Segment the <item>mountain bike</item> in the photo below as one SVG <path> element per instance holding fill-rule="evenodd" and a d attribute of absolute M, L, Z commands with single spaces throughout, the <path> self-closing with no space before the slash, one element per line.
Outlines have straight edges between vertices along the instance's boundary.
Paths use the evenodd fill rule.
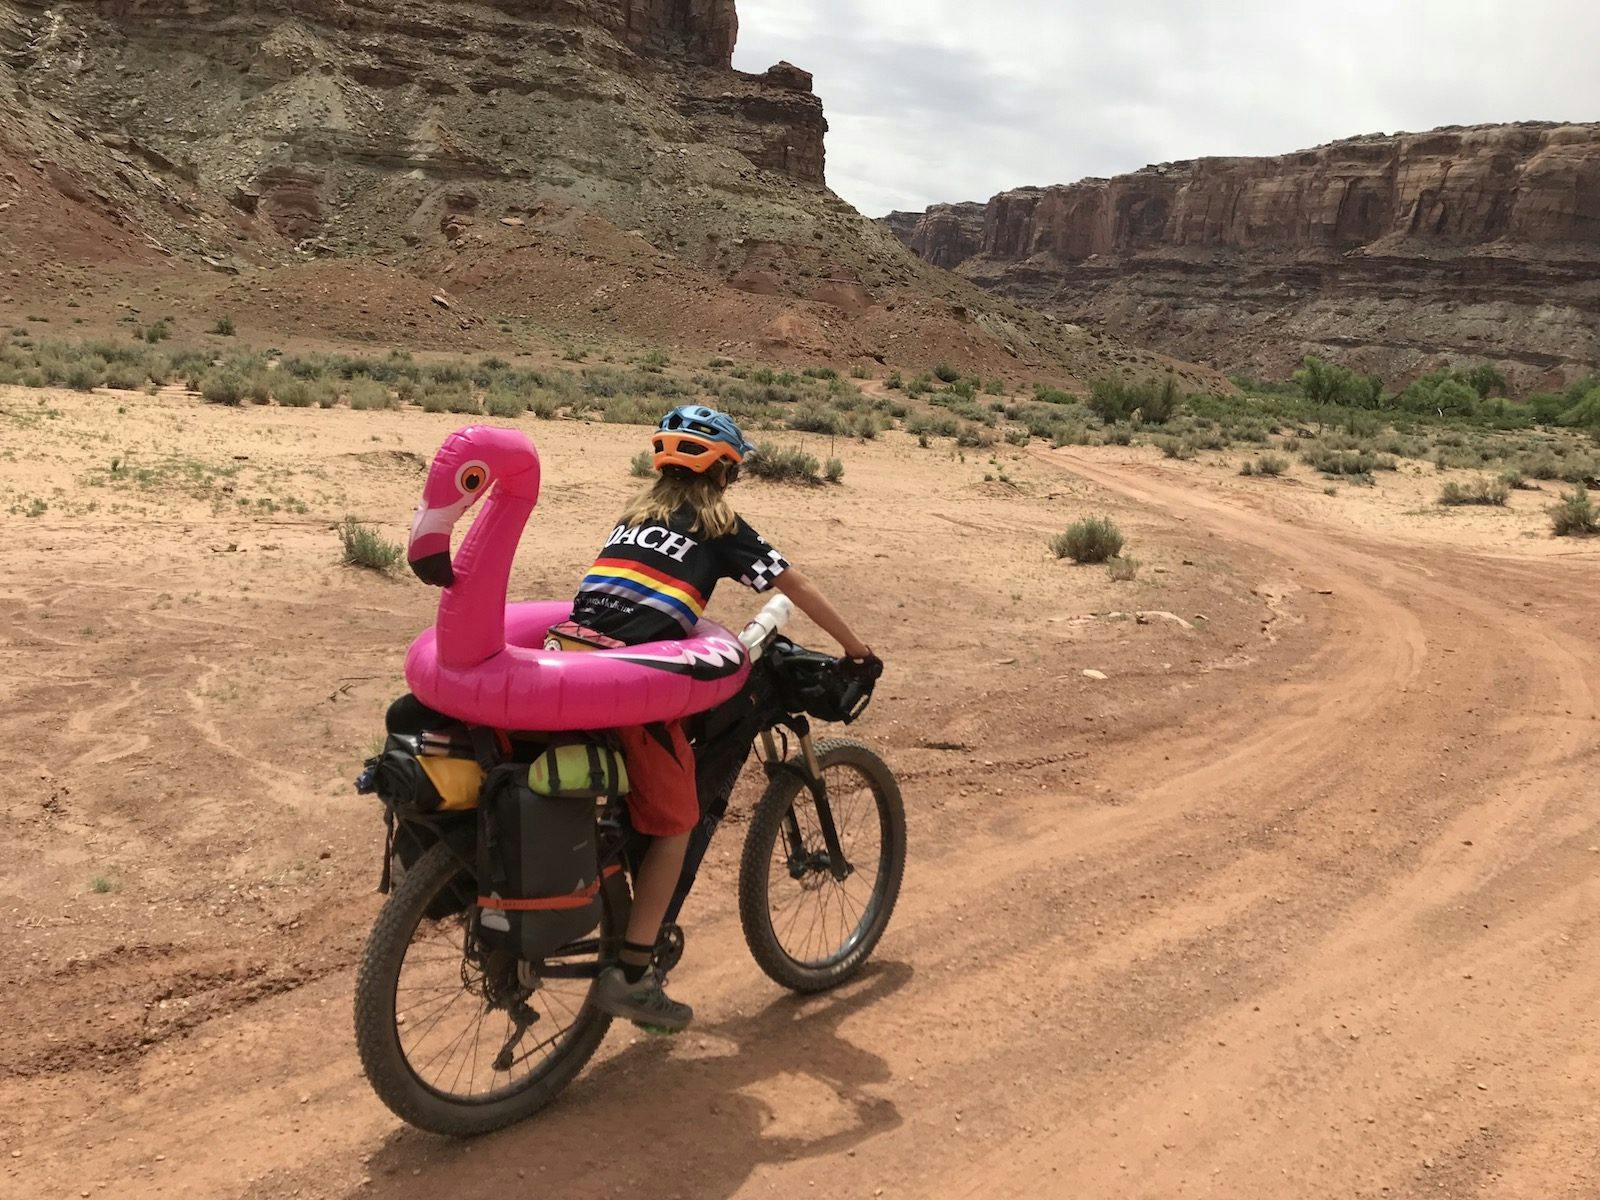
<path fill-rule="evenodd" d="M 559 1095 L 597 1051 L 613 1019 L 588 1002 L 593 981 L 619 950 L 631 903 L 630 879 L 649 841 L 630 829 L 625 803 L 614 799 L 595 804 L 602 918 L 598 930 L 532 962 L 477 939 L 477 824 L 467 812 L 391 821 L 384 876 L 389 889 L 360 961 L 354 1004 L 357 1044 L 364 1071 L 379 1098 L 403 1120 L 427 1131 L 454 1136 L 480 1135 L 529 1117 Z M 766 785 L 751 814 L 739 865 L 738 906 L 744 938 L 758 966 L 777 984 L 803 994 L 837 987 L 858 973 L 884 934 L 899 894 L 906 852 L 905 816 L 899 786 L 884 759 L 860 741 L 839 737 L 812 739 L 812 720 L 851 722 L 868 706 L 874 681 L 851 672 L 841 660 L 800 648 L 781 633 L 791 607 L 779 597 L 742 634 L 754 664 L 738 695 L 687 723 L 696 756 L 702 819 L 691 837 L 685 868 L 655 949 L 654 969 L 664 978 L 681 960 L 686 942 L 676 919 L 740 776 L 755 749 Z"/>

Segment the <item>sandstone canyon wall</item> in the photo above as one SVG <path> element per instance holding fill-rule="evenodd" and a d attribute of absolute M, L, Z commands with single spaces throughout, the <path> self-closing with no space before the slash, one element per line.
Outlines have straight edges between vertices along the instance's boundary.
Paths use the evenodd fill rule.
<path fill-rule="evenodd" d="M 1592 371 L 1600 361 L 1600 124 L 1524 123 L 1358 138 L 1274 158 L 1214 158 L 1156 166 L 1125 176 L 1003 192 L 983 204 L 937 205 L 920 214 L 892 213 L 884 223 L 924 260 L 953 269 L 986 287 L 1065 316 L 1229 371 L 1280 376 L 1307 354 L 1324 355 L 1398 383 L 1428 368 L 1465 361 L 1495 360 L 1524 388 Z"/>
<path fill-rule="evenodd" d="M 1195 386 L 1216 385 L 1217 377 L 1046 318 L 927 265 L 826 188 L 823 109 L 808 72 L 783 61 L 757 74 L 731 68 L 739 22 L 731 0 L 0 0 L 0 307 L 73 299 L 72 324 L 113 287 L 134 292 L 188 270 L 235 279 L 214 304 L 274 339 L 279 330 L 368 340 L 433 336 L 452 346 L 509 332 L 700 346 L 753 358 L 874 360 L 921 371 L 945 358 L 985 372 L 1083 380 L 1104 373 L 1182 370 Z"/>

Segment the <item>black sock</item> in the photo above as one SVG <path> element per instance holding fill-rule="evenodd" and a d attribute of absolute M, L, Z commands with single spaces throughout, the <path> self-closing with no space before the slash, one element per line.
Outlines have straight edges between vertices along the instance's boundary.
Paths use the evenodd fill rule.
<path fill-rule="evenodd" d="M 653 961 L 654 946 L 625 941 L 619 957 L 619 966 L 626 982 L 631 985 L 640 982 Z"/>

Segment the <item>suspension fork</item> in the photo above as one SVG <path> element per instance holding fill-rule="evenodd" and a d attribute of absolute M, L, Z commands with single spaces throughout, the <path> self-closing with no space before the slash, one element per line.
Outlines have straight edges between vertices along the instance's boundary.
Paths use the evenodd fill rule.
<path fill-rule="evenodd" d="M 776 741 L 771 730 L 765 730 L 760 734 L 763 753 L 770 770 L 785 769 L 798 774 L 813 798 L 832 876 L 840 882 L 853 873 L 840 842 L 820 763 L 808 726 L 802 724 L 796 731 L 801 751 L 801 766 L 782 760 Z M 791 852 L 791 862 L 804 851 L 804 838 L 792 805 L 785 818 L 785 829 Z"/>

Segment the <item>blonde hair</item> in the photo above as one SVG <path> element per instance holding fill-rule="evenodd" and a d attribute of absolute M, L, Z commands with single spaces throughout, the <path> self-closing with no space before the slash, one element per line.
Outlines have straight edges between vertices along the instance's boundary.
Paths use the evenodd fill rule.
<path fill-rule="evenodd" d="M 711 471 L 703 474 L 662 473 L 650 488 L 638 494 L 623 512 L 620 520 L 630 528 L 651 521 L 666 524 L 686 504 L 696 514 L 690 532 L 713 538 L 730 535 L 736 527 L 737 516 L 725 497 L 725 473 L 719 465 Z"/>

